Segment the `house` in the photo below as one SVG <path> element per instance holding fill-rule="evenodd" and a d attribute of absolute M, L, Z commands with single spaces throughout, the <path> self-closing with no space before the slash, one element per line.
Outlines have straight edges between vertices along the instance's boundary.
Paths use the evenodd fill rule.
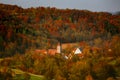
<path fill-rule="evenodd" d="M 74 56 L 75 55 L 79 55 L 77 56 L 82 57 L 84 56 L 82 52 L 84 50 L 81 48 L 75 48 L 73 51 Z"/>
<path fill-rule="evenodd" d="M 58 44 L 56 49 L 37 49 L 34 51 L 36 54 L 45 55 L 54 55 L 58 53 L 61 53 L 61 46 L 62 45 Z"/>
<path fill-rule="evenodd" d="M 67 49 L 69 47 L 76 47 L 80 45 L 77 43 L 64 43 L 61 45 L 62 49 Z"/>
<path fill-rule="evenodd" d="M 36 49 L 35 52 L 36 54 L 45 55 L 54 55 L 58 52 L 57 51 L 56 49 L 47 49 L 49 50 L 43 49 Z"/>
<path fill-rule="evenodd" d="M 79 45 L 76 43 L 66 43 L 62 44 L 58 43 L 58 46 L 57 44 L 56 49 L 46 49 L 48 50 L 44 49 L 37 49 L 36 48 L 35 53 L 37 53 L 41 55 L 53 55 L 62 53 L 62 49 L 66 49 L 70 47 L 74 47 L 73 48 Z M 82 55 L 82 48 L 77 48 L 76 49 L 75 48 L 73 52 L 74 54 L 75 55 Z M 70 59 L 72 55 L 68 55 L 67 54 L 66 59 L 67 57 L 68 56 Z M 72 48 L 71 49 L 72 51 Z"/>
<path fill-rule="evenodd" d="M 77 48 L 73 51 L 74 53 L 75 54 L 82 54 L 82 50 L 83 49 Z"/>
<path fill-rule="evenodd" d="M 55 49 L 48 49 L 48 54 L 51 55 L 55 55 L 57 52 L 57 50 Z"/>
<path fill-rule="evenodd" d="M 48 52 L 44 49 L 40 50 L 41 49 L 36 49 L 35 52 L 37 54 L 46 55 L 47 53 Z"/>
<path fill-rule="evenodd" d="M 65 59 L 70 59 L 75 55 L 79 56 L 81 58 L 85 57 L 84 56 L 82 52 L 84 50 L 81 48 L 75 48 L 72 52 L 71 54 L 67 54 L 63 57 L 65 57 Z"/>

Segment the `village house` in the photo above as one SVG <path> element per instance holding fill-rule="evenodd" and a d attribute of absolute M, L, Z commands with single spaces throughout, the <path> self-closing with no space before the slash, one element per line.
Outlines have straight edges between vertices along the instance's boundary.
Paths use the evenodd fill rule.
<path fill-rule="evenodd" d="M 83 56 L 82 49 L 80 48 L 77 48 L 73 49 L 71 53 L 67 55 L 65 55 L 65 59 L 70 59 L 75 55 L 80 56 L 78 57 L 83 58 Z"/>
<path fill-rule="evenodd" d="M 72 55 L 76 55 L 80 57 L 83 57 L 83 52 L 82 54 L 83 50 L 82 47 L 81 49 L 79 43 L 64 43 L 66 44 L 62 44 L 62 50 L 65 50 L 70 49 L 70 53 L 65 54 L 65 58 L 68 59 L 70 59 L 74 56 Z"/>
<path fill-rule="evenodd" d="M 77 48 L 73 51 L 74 55 L 77 55 L 82 58 L 84 56 L 82 52 L 83 52 L 83 49 L 81 48 Z"/>
<path fill-rule="evenodd" d="M 79 57 L 83 57 L 82 50 L 82 48 L 77 47 L 80 46 L 76 43 L 66 43 L 61 45 L 59 42 L 58 45 L 57 44 L 56 49 L 47 49 L 49 50 L 44 49 L 40 50 L 41 49 L 37 49 L 36 48 L 35 53 L 37 53 L 41 55 L 54 55 L 64 53 L 62 51 L 67 49 L 68 48 L 72 47 L 71 50 L 71 52 L 72 54 L 67 53 L 69 54 L 67 55 L 68 54 L 64 54 L 64 56 L 66 59 L 70 58 L 74 55 L 78 55 Z M 75 49 L 75 47 L 76 47 L 76 48 Z"/>
<path fill-rule="evenodd" d="M 80 48 L 75 48 L 77 49 L 73 50 L 73 53 L 76 54 L 82 54 L 82 49 Z"/>
<path fill-rule="evenodd" d="M 46 55 L 47 53 L 48 52 L 44 49 L 40 50 L 41 49 L 36 49 L 35 52 L 35 54 Z"/>
<path fill-rule="evenodd" d="M 60 44 L 58 44 L 56 49 L 47 49 L 49 50 L 43 49 L 36 49 L 35 52 L 36 54 L 45 55 L 54 55 L 58 53 L 61 53 L 61 48 Z"/>

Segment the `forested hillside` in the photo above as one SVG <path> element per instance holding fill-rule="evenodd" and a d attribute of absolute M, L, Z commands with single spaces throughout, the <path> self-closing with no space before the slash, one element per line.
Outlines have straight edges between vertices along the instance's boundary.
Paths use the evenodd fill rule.
<path fill-rule="evenodd" d="M 107 12 L 92 12 L 87 10 L 65 9 L 59 9 L 47 7 L 41 7 L 24 9 L 15 5 L 10 5 L 0 4 L 0 80 L 120 80 L 120 16 L 119 12 L 113 15 Z M 66 49 L 59 54 L 55 53 L 55 55 L 44 54 L 41 52 L 34 52 L 37 50 L 47 50 L 52 49 L 56 50 L 56 46 L 60 41 Z M 74 44 L 80 45 L 76 47 L 83 48 L 80 55 L 74 53 L 73 51 L 75 47 L 71 47 L 70 45 L 76 45 Z M 64 45 L 68 43 L 68 46 Z"/>
<path fill-rule="evenodd" d="M 36 49 L 37 48 L 42 49 L 55 48 L 58 42 L 66 43 L 75 42 L 88 41 L 86 42 L 93 41 L 98 38 L 99 38 L 104 41 L 110 40 L 114 37 L 112 36 L 118 36 L 119 38 L 120 30 L 120 15 L 113 15 L 109 13 L 105 12 L 93 12 L 85 10 L 67 9 L 59 9 L 47 7 L 48 8 L 42 7 L 32 8 L 24 9 L 15 5 L 10 5 L 0 4 L 0 57 L 11 56 L 16 53 L 19 53 L 24 54 L 27 48 L 28 49 L 32 48 Z M 95 44 L 90 44 L 93 45 Z"/>

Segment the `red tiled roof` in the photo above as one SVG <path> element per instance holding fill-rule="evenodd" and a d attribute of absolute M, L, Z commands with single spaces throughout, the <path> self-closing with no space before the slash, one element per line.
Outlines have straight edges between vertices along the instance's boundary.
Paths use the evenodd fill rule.
<path fill-rule="evenodd" d="M 56 49 L 49 49 L 48 52 L 48 54 L 53 55 L 54 55 L 58 52 L 57 51 Z"/>
<path fill-rule="evenodd" d="M 45 49 L 39 50 L 41 49 L 37 49 L 36 48 L 35 53 L 46 54 L 47 54 L 47 51 Z"/>
<path fill-rule="evenodd" d="M 40 54 L 46 54 L 44 55 L 48 54 L 50 55 L 54 55 L 58 52 L 57 51 L 56 49 L 48 49 L 48 51 L 44 49 L 40 50 L 41 49 L 37 49 L 36 48 L 35 53 Z"/>

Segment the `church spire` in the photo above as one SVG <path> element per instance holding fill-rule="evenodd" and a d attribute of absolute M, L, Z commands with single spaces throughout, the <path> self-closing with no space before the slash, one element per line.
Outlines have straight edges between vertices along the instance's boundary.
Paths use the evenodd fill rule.
<path fill-rule="evenodd" d="M 62 48 L 60 43 L 58 43 L 57 48 L 57 53 L 61 53 Z"/>

